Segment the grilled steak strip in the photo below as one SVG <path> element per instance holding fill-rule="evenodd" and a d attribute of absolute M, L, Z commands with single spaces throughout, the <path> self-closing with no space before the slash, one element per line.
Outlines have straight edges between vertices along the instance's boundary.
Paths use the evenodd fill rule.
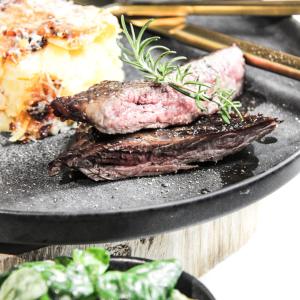
<path fill-rule="evenodd" d="M 191 125 L 164 129 L 148 130 L 132 134 L 115 136 L 102 134 L 93 128 L 87 128 L 78 131 L 75 142 L 68 149 L 49 165 L 49 174 L 52 176 L 57 174 L 64 168 L 79 170 L 94 181 L 109 180 L 114 180 L 131 177 L 163 174 L 175 172 L 196 167 L 195 163 L 209 161 L 217 161 L 228 155 L 241 150 L 253 141 L 262 137 L 271 132 L 278 124 L 277 119 L 266 117 L 261 115 L 245 116 L 243 121 L 234 115 L 229 125 L 224 124 L 218 115 L 203 116 Z"/>
<path fill-rule="evenodd" d="M 52 102 L 52 106 L 56 115 L 64 119 L 70 119 L 91 124 L 101 132 L 110 134 L 135 132 L 145 128 L 164 128 L 170 125 L 181 125 L 190 123 L 202 114 L 213 114 L 218 110 L 218 106 L 212 102 L 206 102 L 202 104 L 206 108 L 205 112 L 199 110 L 195 103 L 195 100 L 176 91 L 168 85 L 155 83 L 147 81 L 119 82 L 115 81 L 105 81 L 101 83 L 93 86 L 88 90 L 71 97 L 64 97 L 58 98 Z M 190 62 L 192 76 L 191 74 L 187 80 L 198 80 L 207 83 L 213 83 L 218 79 L 221 87 L 231 89 L 235 91 L 235 96 L 239 94 L 242 89 L 245 70 L 243 54 L 239 48 L 234 46 L 216 52 L 201 59 Z"/>

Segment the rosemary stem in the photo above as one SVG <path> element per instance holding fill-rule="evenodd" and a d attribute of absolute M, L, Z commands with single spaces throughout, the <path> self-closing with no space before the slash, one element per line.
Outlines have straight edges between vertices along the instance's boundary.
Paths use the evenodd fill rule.
<path fill-rule="evenodd" d="M 202 82 L 198 80 L 190 81 L 186 80 L 192 75 L 189 71 L 189 66 L 181 67 L 175 64 L 176 63 L 187 58 L 182 56 L 174 57 L 170 59 L 170 55 L 177 53 L 164 46 L 158 45 L 153 45 L 160 37 L 151 37 L 143 40 L 143 35 L 149 25 L 154 20 L 150 20 L 143 26 L 138 35 L 137 36 L 131 23 L 130 26 L 130 32 L 127 28 L 124 16 L 121 16 L 121 24 L 124 34 L 128 41 L 130 48 L 122 47 L 123 51 L 121 58 L 124 61 L 145 74 L 144 77 L 158 83 L 163 83 L 168 85 L 177 91 L 196 100 L 195 101 L 197 106 L 200 110 L 204 110 L 205 108 L 201 103 L 201 101 L 213 102 L 219 106 L 219 113 L 226 123 L 230 122 L 230 115 L 233 110 L 243 121 L 242 115 L 237 107 L 241 106 L 239 101 L 233 101 L 233 92 L 230 90 L 221 88 L 218 83 L 219 81 L 217 77 L 215 85 Z M 152 57 L 151 52 L 155 49 L 163 52 L 155 59 Z M 166 62 L 164 60 L 168 59 Z"/>

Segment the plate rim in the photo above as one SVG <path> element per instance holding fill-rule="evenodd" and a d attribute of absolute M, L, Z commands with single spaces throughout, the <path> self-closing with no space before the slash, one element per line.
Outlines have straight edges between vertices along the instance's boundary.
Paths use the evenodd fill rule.
<path fill-rule="evenodd" d="M 94 216 L 111 215 L 116 215 L 136 213 L 143 212 L 151 210 L 160 210 L 170 208 L 179 207 L 186 204 L 193 204 L 200 201 L 208 201 L 212 198 L 216 198 L 221 195 L 230 193 L 235 192 L 256 182 L 261 180 L 282 169 L 286 166 L 294 162 L 298 159 L 300 159 L 300 149 L 299 149 L 287 158 L 276 165 L 270 168 L 263 172 L 251 177 L 229 185 L 213 192 L 208 193 L 204 195 L 196 196 L 180 200 L 172 201 L 151 206 L 151 205 L 129 209 L 127 208 L 118 210 L 96 211 L 86 210 L 70 212 L 60 211 L 34 211 L 14 210 L 0 209 L 0 215 L 13 216 L 40 217 L 48 217 L 65 218 Z M 300 173 L 300 168 L 298 171 L 289 178 L 286 182 L 297 175 L 297 173 Z M 282 185 L 278 185 L 278 189 L 279 187 Z"/>

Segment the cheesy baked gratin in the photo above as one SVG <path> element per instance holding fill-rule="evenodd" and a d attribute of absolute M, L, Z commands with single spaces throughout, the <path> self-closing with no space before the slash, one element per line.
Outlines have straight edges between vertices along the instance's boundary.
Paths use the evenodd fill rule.
<path fill-rule="evenodd" d="M 119 30 L 118 19 L 105 10 L 90 6 L 81 6 L 65 0 L 10 0 L 0 2 L 0 131 L 11 131 L 11 141 L 24 141 L 38 139 L 66 130 L 73 124 L 69 122 L 62 122 L 54 116 L 49 104 L 55 97 L 72 95 L 84 90 L 103 80 L 123 80 L 122 64 L 119 58 L 120 50 L 117 44 Z"/>

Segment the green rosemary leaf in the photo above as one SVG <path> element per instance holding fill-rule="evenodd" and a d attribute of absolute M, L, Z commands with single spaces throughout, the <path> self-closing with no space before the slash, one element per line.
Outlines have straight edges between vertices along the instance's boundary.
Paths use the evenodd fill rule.
<path fill-rule="evenodd" d="M 177 53 L 174 51 L 172 51 L 168 49 L 169 50 L 167 50 L 161 54 L 160 54 L 156 60 L 154 65 L 154 69 L 157 70 L 159 68 L 164 69 L 162 68 L 166 65 L 160 65 L 161 60 L 165 57 L 169 55 Z"/>
<path fill-rule="evenodd" d="M 137 46 L 138 48 L 141 47 L 142 38 L 144 34 L 150 23 L 151 23 L 155 20 L 154 19 L 150 19 L 145 25 L 146 26 L 143 26 L 139 33 L 137 40 Z M 160 37 L 156 37 L 154 38 L 160 39 Z"/>
<path fill-rule="evenodd" d="M 136 38 L 134 28 L 132 24 L 133 23 L 130 23 L 130 27 L 132 39 L 135 43 L 136 42 Z"/>
<path fill-rule="evenodd" d="M 151 56 L 151 52 L 154 50 L 158 50 L 158 49 L 166 51 L 169 50 L 167 47 L 159 45 L 157 45 L 149 47 L 145 53 L 145 56 Z"/>
<path fill-rule="evenodd" d="M 142 53 L 144 53 L 146 47 L 150 45 L 150 44 L 159 40 L 160 38 L 156 36 L 152 36 L 154 37 L 150 37 L 146 39 L 141 43 L 140 44 L 139 52 Z M 166 47 L 158 45 L 153 47 L 158 47 L 162 49 L 166 49 L 164 48 Z M 150 47 L 145 53 L 150 53 L 152 51 Z"/>
<path fill-rule="evenodd" d="M 223 120 L 226 124 L 230 124 L 230 117 L 226 111 L 225 110 L 221 110 L 221 112 L 220 113 Z"/>
<path fill-rule="evenodd" d="M 176 82 L 179 82 L 181 77 L 181 69 L 178 65 L 176 69 L 177 69 L 176 77 L 174 78 L 176 78 Z"/>
<path fill-rule="evenodd" d="M 127 40 L 132 48 L 134 48 L 133 41 L 127 29 L 127 28 L 124 17 L 122 16 L 121 20 L 121 24 L 123 31 L 124 35 L 125 35 Z"/>
<path fill-rule="evenodd" d="M 173 64 L 178 61 L 182 60 L 186 60 L 187 58 L 184 56 L 180 56 L 173 58 L 168 61 L 167 64 L 171 65 L 172 64 Z"/>
<path fill-rule="evenodd" d="M 240 101 L 233 101 L 232 103 L 238 108 L 242 107 L 242 105 Z"/>

